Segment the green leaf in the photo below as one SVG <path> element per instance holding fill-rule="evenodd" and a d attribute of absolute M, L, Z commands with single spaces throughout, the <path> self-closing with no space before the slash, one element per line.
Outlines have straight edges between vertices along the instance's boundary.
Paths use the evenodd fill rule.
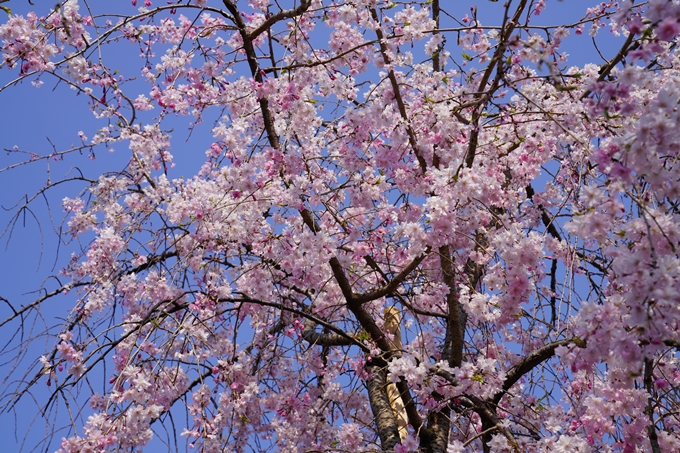
<path fill-rule="evenodd" d="M 12 16 L 11 9 L 9 7 L 1 6 L 0 5 L 0 9 L 1 9 L 6 12 L 9 16 Z"/>
<path fill-rule="evenodd" d="M 468 54 L 463 53 L 462 56 L 465 60 L 470 61 L 472 60 L 472 57 Z"/>
<path fill-rule="evenodd" d="M 359 340 L 360 341 L 365 341 L 369 339 L 370 339 L 370 334 L 366 331 L 362 329 L 361 331 L 357 332 L 356 336 L 355 334 L 355 339 Z"/>

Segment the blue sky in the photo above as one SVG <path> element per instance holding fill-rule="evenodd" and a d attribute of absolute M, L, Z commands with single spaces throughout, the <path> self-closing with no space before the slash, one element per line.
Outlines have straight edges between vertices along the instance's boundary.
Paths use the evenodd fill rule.
<path fill-rule="evenodd" d="M 29 303 L 37 296 L 32 292 L 44 283 L 47 288 L 56 288 L 55 282 L 43 280 L 49 275 L 56 273 L 68 259 L 70 254 L 68 247 L 57 247 L 56 235 L 63 216 L 61 202 L 62 197 L 77 195 L 86 185 L 81 182 L 74 182 L 55 188 L 31 203 L 30 210 L 24 210 L 15 218 L 17 203 L 43 188 L 47 180 L 55 181 L 80 171 L 94 177 L 105 171 L 121 169 L 129 157 L 126 144 L 117 144 L 114 154 L 98 147 L 95 160 L 79 156 L 67 156 L 63 162 L 38 161 L 0 173 L 0 206 L 9 210 L 0 210 L 0 232 L 9 223 L 9 228 L 0 239 L 0 296 L 12 302 L 15 307 Z M 40 89 L 25 81 L 0 93 L 0 149 L 16 147 L 24 151 L 47 155 L 52 149 L 63 150 L 80 143 L 79 130 L 90 138 L 104 123 L 95 119 L 87 107 L 86 100 L 65 86 L 47 77 Z M 173 133 L 173 152 L 179 164 L 173 176 L 192 176 L 204 161 L 204 152 L 212 141 L 209 120 L 194 131 L 189 140 L 188 119 L 180 117 Z M 40 402 L 29 399 L 25 400 L 16 418 L 11 414 L 0 414 L 0 433 L 5 443 L 3 451 L 19 450 L 9 446 L 21 441 Z M 584 16 L 587 7 L 599 3 L 591 0 L 550 1 L 540 20 L 542 24 L 554 24 L 574 21 Z M 478 1 L 456 2 L 451 13 L 458 17 L 469 12 L 469 5 L 479 4 L 479 16 L 482 23 L 491 25 L 499 22 L 498 10 L 503 2 Z M 594 53 L 586 30 L 585 34 L 572 40 L 566 48 L 571 54 L 569 61 L 576 66 L 590 61 L 601 65 L 601 59 Z M 73 296 L 60 296 L 49 301 L 44 310 L 44 318 L 67 317 L 74 300 Z M 24 0 L 12 0 L 2 5 L 11 7 L 14 14 L 24 14 L 32 9 L 46 14 L 56 1 L 35 1 L 34 7 Z M 49 335 L 30 346 L 21 367 L 25 368 L 55 341 Z M 605 28 L 597 38 L 602 50 L 613 55 L 616 41 Z M 90 3 L 97 8 L 116 3 L 116 8 L 131 9 L 129 0 L 95 0 Z M 131 63 L 126 62 L 128 53 L 113 54 L 123 67 L 134 68 L 142 65 L 135 52 Z M 0 158 L 0 169 L 23 160 L 24 156 L 9 155 L 3 151 Z M 1 68 L 0 73 L 0 87 L 15 78 L 18 71 Z M 9 372 L 11 365 L 5 362 L 14 354 L 5 350 L 0 358 L 2 370 Z M 5 325 L 0 332 L 0 341 L 9 341 L 14 330 Z M 31 433 L 31 443 L 45 430 L 39 421 Z M 0 304 L 0 323 L 10 311 Z M 454 38 L 450 36 L 447 48 L 455 55 Z M 43 327 L 36 325 L 32 335 L 40 333 Z M 7 381 L 2 381 L 0 393 L 5 392 Z M 5 22 L 5 13 L 0 10 L 0 21 Z M 209 4 L 220 5 L 220 1 L 212 0 Z M 14 338 L 12 344 L 17 347 L 20 343 Z M 27 347 L 28 342 L 23 342 L 21 348 Z M 14 372 L 13 378 L 21 376 Z"/>

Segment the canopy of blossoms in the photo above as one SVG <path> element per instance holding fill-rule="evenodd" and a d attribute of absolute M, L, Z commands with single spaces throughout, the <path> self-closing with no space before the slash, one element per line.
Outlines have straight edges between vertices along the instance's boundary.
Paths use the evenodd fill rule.
<path fill-rule="evenodd" d="M 554 22 L 555 1 L 523 0 L 452 6 L 438 0 L 401 2 L 389 0 L 200 0 L 109 2 L 66 0 L 50 9 L 36 2 L 36 13 L 12 14 L 19 0 L 0 5 L 8 13 L 0 28 L 0 96 L 22 83 L 67 85 L 98 119 L 98 129 L 80 133 L 80 144 L 69 149 L 34 150 L 27 164 L 39 167 L 54 159 L 76 164 L 81 154 L 110 149 L 121 156 L 120 166 L 97 174 L 71 173 L 5 213 L 6 235 L 37 199 L 67 181 L 80 183 L 61 203 L 65 212 L 57 240 L 69 255 L 61 271 L 25 300 L 1 299 L 0 328 L 11 346 L 39 340 L 48 346 L 42 355 L 13 361 L 0 388 L 2 419 L 30 407 L 46 416 L 34 425 L 48 436 L 24 438 L 23 447 L 71 453 L 128 451 L 279 452 L 577 453 L 596 452 L 653 453 L 680 451 L 680 111 L 680 55 L 676 50 L 680 28 L 680 4 L 675 0 L 593 2 L 574 22 Z M 197 150 L 174 138 L 177 123 L 192 129 L 212 120 L 210 144 Z M 67 292 L 71 307 L 66 319 L 52 319 L 40 309 Z M 180 176 L 172 153 L 203 162 L 198 173 Z M 575 64 L 566 49 L 571 41 L 585 43 Z M 12 158 L 21 151 L 0 139 Z M 603 33 L 616 45 L 596 46 Z M 17 165 L 0 163 L 3 173 Z"/>

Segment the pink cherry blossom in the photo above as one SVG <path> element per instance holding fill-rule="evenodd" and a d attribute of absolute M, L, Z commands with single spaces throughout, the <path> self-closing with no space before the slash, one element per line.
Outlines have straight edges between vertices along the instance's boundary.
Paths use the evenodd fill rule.
<path fill-rule="evenodd" d="M 656 29 L 656 33 L 658 38 L 663 41 L 671 41 L 677 36 L 680 31 L 680 25 L 675 17 L 667 17 L 658 24 Z"/>

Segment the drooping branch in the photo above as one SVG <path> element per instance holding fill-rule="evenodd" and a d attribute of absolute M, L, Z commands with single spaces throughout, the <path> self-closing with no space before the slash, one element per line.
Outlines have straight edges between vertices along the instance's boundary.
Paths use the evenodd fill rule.
<path fill-rule="evenodd" d="M 502 433 L 507 440 L 509 445 L 515 453 L 523 453 L 519 445 L 513 434 L 504 426 L 498 418 L 494 406 L 473 396 L 468 396 L 469 400 L 473 403 L 472 409 L 478 414 L 482 422 L 482 436 L 484 453 L 489 453 L 491 449 L 489 442 L 491 441 L 493 432 L 498 431 Z"/>
<path fill-rule="evenodd" d="M 366 353 L 370 353 L 370 349 L 362 343 L 334 325 L 323 320 L 318 317 L 304 311 L 278 303 L 260 300 L 244 296 L 240 298 L 228 298 L 218 299 L 219 302 L 244 303 L 251 303 L 263 306 L 268 306 L 292 313 L 302 317 L 311 322 L 309 334 L 311 338 L 320 338 L 323 342 L 323 337 L 317 337 L 312 334 L 316 333 L 312 327 L 313 324 L 321 325 L 337 335 L 336 339 L 342 338 L 350 344 L 358 346 Z M 305 330 L 308 328 L 305 323 Z M 309 343 L 315 343 L 313 340 Z M 317 343 L 322 345 L 322 343 Z"/>
<path fill-rule="evenodd" d="M 640 44 L 637 42 L 633 42 L 635 38 L 635 34 L 630 32 L 627 38 L 616 55 L 604 65 L 601 67 L 597 81 L 600 82 L 605 80 L 616 66 L 618 64 L 627 56 L 629 52 L 638 48 Z M 587 90 L 581 95 L 581 99 L 585 99 L 592 94 L 592 90 Z"/>
<path fill-rule="evenodd" d="M 553 221 L 548 214 L 543 206 L 544 205 L 537 205 L 541 213 L 541 219 L 549 234 L 558 241 L 562 241 L 562 238 Z M 527 198 L 532 200 L 535 195 L 535 191 L 530 183 L 525 187 Z"/>
<path fill-rule="evenodd" d="M 246 24 L 240 14 L 236 5 L 229 0 L 222 0 L 226 7 L 233 16 L 233 20 L 238 29 L 243 41 L 243 49 L 246 55 L 252 77 L 259 83 L 263 83 L 263 74 L 261 73 L 256 51 L 253 42 L 254 37 L 248 32 Z M 269 102 L 266 96 L 259 99 L 259 103 L 265 129 L 270 146 L 278 150 L 281 148 L 279 137 L 275 130 L 273 118 L 269 106 Z"/>
<path fill-rule="evenodd" d="M 420 264 L 428 255 L 430 251 L 429 246 L 424 252 L 416 257 L 384 286 L 374 291 L 359 295 L 353 296 L 355 301 L 360 304 L 368 302 L 390 295 L 396 291 L 397 289 L 404 281 Z"/>
<path fill-rule="evenodd" d="M 417 160 L 421 170 L 424 174 L 427 170 L 427 164 L 419 148 L 417 139 L 406 110 L 405 104 L 400 91 L 399 85 L 394 72 L 391 68 L 388 73 L 388 78 L 390 82 L 395 100 L 400 114 L 405 123 L 409 144 Z M 392 62 L 388 55 L 388 51 L 383 32 L 377 25 L 375 32 L 379 42 L 379 47 L 384 64 L 389 67 Z M 380 24 L 381 22 L 375 9 L 371 7 L 370 11 L 372 18 L 376 24 Z"/>
<path fill-rule="evenodd" d="M 512 18 L 508 18 L 508 10 L 511 2 L 505 3 L 505 12 L 500 40 L 492 58 L 485 70 L 475 92 L 479 93 L 477 97 L 474 111 L 470 122 L 472 126 L 465 159 L 465 164 L 467 168 L 472 168 L 475 159 L 479 137 L 479 123 L 486 104 L 498 87 L 503 76 L 503 57 L 509 43 L 511 37 L 527 4 L 527 0 L 521 0 Z M 487 84 L 495 68 L 497 72 L 491 87 L 487 88 Z"/>
<path fill-rule="evenodd" d="M 551 218 L 544 206 L 539 204 L 538 207 L 541 213 L 541 220 L 548 233 L 554 238 L 559 241 L 563 241 L 561 235 L 555 225 L 554 219 Z M 607 269 L 593 258 L 578 250 L 576 254 L 581 260 L 585 261 L 604 274 L 607 274 Z M 527 194 L 527 198 L 532 200 L 535 195 L 535 191 L 530 183 L 525 189 Z"/>
<path fill-rule="evenodd" d="M 62 293 L 67 292 L 74 288 L 90 285 L 92 282 L 77 282 L 71 284 L 62 286 L 48 293 L 46 293 L 42 296 L 34 301 L 18 309 L 13 308 L 9 301 L 3 298 L 0 299 L 6 302 L 13 312 L 13 314 L 1 322 L 0 323 L 0 327 L 1 327 L 15 319 L 22 316 L 30 310 L 38 307 L 41 303 L 50 298 Z"/>
<path fill-rule="evenodd" d="M 260 26 L 248 33 L 249 37 L 252 39 L 256 38 L 265 31 L 270 30 L 273 25 L 282 20 L 296 17 L 305 13 L 311 4 L 311 0 L 301 0 L 300 5 L 293 9 L 281 11 L 268 17 Z"/>
<path fill-rule="evenodd" d="M 553 357 L 557 348 L 561 346 L 565 346 L 574 342 L 573 338 L 555 341 L 534 351 L 525 357 L 508 371 L 502 387 L 503 390 L 498 392 L 492 399 L 494 405 L 497 405 L 508 390 L 527 373 L 543 362 Z"/>
<path fill-rule="evenodd" d="M 405 308 L 413 313 L 425 316 L 429 316 L 437 318 L 444 318 L 447 316 L 440 312 L 436 312 L 417 308 L 407 301 L 403 295 L 396 291 L 388 295 L 395 297 Z M 376 261 L 369 255 L 365 255 L 364 258 L 368 265 L 377 272 L 378 272 L 383 280 L 389 284 L 392 280 L 380 267 Z M 425 250 L 428 254 L 430 250 L 429 248 Z"/>
<path fill-rule="evenodd" d="M 304 327 L 302 333 L 302 337 L 308 342 L 313 345 L 326 346 L 345 346 L 354 345 L 355 343 L 352 338 L 335 332 L 327 333 L 321 333 L 316 331 L 316 324 L 312 319 L 307 318 L 304 323 Z"/>

